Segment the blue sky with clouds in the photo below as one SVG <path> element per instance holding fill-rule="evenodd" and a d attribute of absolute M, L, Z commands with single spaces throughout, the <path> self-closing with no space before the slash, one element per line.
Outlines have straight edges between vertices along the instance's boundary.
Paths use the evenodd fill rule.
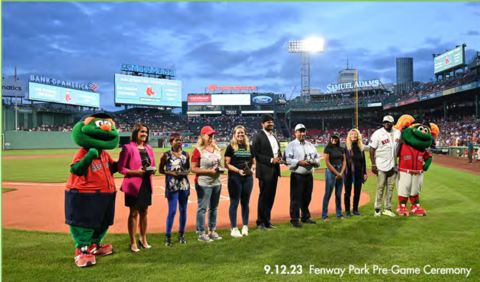
<path fill-rule="evenodd" d="M 2 62 L 3 76 L 13 76 L 15 65 L 20 78 L 27 80 L 31 74 L 84 83 L 93 82 L 100 86 L 101 107 L 115 111 L 113 100 L 114 73 L 120 73 L 121 63 L 127 63 L 173 69 L 177 71 L 177 79 L 183 82 L 183 101 L 188 93 L 201 93 L 210 85 L 255 85 L 260 91 L 290 94 L 295 85 L 300 90 L 300 54 L 288 54 L 286 47 L 288 40 L 300 40 L 312 36 L 321 36 L 326 40 L 325 52 L 311 57 L 311 87 L 326 90 L 327 84 L 336 83 L 339 70 L 345 68 L 347 57 L 351 67 L 358 69 L 360 80 L 380 79 L 384 83 L 395 82 L 395 58 L 408 56 L 414 58 L 414 80 L 424 82 L 434 77 L 432 53 L 442 53 L 463 43 L 467 44 L 467 62 L 480 48 L 480 2 L 220 2 L 42 2 L 2 2 Z"/>

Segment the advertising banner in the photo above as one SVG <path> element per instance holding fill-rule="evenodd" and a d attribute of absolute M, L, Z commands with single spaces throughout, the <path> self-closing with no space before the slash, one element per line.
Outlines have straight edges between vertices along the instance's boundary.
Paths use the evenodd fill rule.
<path fill-rule="evenodd" d="M 382 103 L 380 102 L 378 103 L 368 103 L 368 107 L 381 107 L 382 105 Z"/>
<path fill-rule="evenodd" d="M 2 78 L 2 96 L 17 97 L 25 97 L 26 90 L 26 86 L 25 81 L 16 79 L 13 77 Z"/>
<path fill-rule="evenodd" d="M 193 105 L 191 106 L 200 105 L 212 105 L 211 99 L 211 95 L 188 95 L 188 105 Z"/>
<path fill-rule="evenodd" d="M 138 105 L 159 106 L 181 107 L 182 99 L 182 82 L 177 80 L 172 80 L 144 77 L 115 74 L 115 104 L 125 104 L 129 105 L 134 104 Z"/>
<path fill-rule="evenodd" d="M 418 98 L 412 98 L 414 99 L 410 99 L 405 101 L 398 102 L 398 106 L 401 106 L 417 102 L 418 100 Z"/>
<path fill-rule="evenodd" d="M 476 82 L 464 85 L 458 87 L 458 91 L 461 92 L 459 91 L 464 91 L 476 88 L 476 83 L 474 83 Z"/>
<path fill-rule="evenodd" d="M 29 82 L 29 100 L 49 102 L 72 105 L 89 107 L 98 108 L 100 107 L 100 98 L 98 93 L 60 87 Z"/>
<path fill-rule="evenodd" d="M 443 91 L 443 95 L 448 95 L 458 92 L 458 87 L 454 87 L 456 88 L 453 88 L 446 90 Z"/>
<path fill-rule="evenodd" d="M 251 100 L 253 104 L 258 105 L 274 105 L 275 103 L 273 97 L 273 95 L 267 94 L 262 95 L 256 94 L 252 94 L 251 96 Z"/>
<path fill-rule="evenodd" d="M 211 100 L 212 104 L 210 105 L 221 106 L 228 106 L 247 105 L 251 105 L 250 100 L 250 94 L 212 94 Z"/>

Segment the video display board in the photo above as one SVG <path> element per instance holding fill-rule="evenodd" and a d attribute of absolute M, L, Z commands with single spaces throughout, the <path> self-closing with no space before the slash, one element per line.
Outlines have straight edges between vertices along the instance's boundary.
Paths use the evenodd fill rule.
<path fill-rule="evenodd" d="M 89 107 L 98 108 L 100 107 L 100 97 L 99 93 L 78 90 L 42 84 L 31 82 L 29 82 L 29 100 L 58 103 L 72 105 Z"/>
<path fill-rule="evenodd" d="M 182 107 L 182 82 L 177 80 L 171 80 L 145 77 L 133 76 L 119 74 L 115 74 L 115 104 L 129 104 L 155 106 L 159 106 Z"/>
<path fill-rule="evenodd" d="M 455 67 L 459 65 L 464 64 L 463 47 L 464 46 L 460 46 L 458 47 L 438 56 L 437 55 L 434 59 L 434 72 L 435 74 L 451 68 Z"/>

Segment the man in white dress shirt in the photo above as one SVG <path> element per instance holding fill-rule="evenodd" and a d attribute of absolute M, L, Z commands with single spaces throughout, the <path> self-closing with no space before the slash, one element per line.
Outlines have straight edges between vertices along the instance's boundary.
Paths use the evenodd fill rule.
<path fill-rule="evenodd" d="M 291 171 L 290 186 L 290 196 L 291 200 L 290 205 L 290 209 L 291 225 L 294 227 L 301 227 L 300 218 L 300 209 L 301 211 L 301 219 L 302 223 L 312 224 L 316 224 L 316 222 L 310 219 L 311 215 L 309 210 L 313 189 L 313 175 L 314 169 L 320 167 L 320 160 L 316 148 L 309 142 L 305 140 L 306 134 L 306 127 L 302 124 L 297 124 L 295 128 L 295 135 L 296 139 L 287 145 L 285 152 L 286 163 Z"/>

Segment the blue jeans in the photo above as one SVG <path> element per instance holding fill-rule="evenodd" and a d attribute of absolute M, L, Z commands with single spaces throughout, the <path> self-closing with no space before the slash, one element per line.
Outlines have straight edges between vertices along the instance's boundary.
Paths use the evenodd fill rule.
<path fill-rule="evenodd" d="M 200 235 L 205 234 L 205 213 L 209 207 L 209 211 L 208 222 L 209 230 L 212 231 L 216 229 L 217 214 L 220 197 L 221 185 L 210 187 L 202 186 L 197 183 L 196 182 L 195 187 L 197 193 L 198 203 L 198 208 L 196 218 L 196 233 Z"/>
<path fill-rule="evenodd" d="M 228 178 L 228 189 L 230 200 L 229 215 L 231 224 L 231 228 L 237 227 L 237 213 L 239 202 L 241 202 L 242 214 L 242 220 L 243 224 L 248 226 L 249 214 L 249 205 L 250 197 L 253 187 L 253 176 L 241 176 L 238 174 L 229 171 Z"/>
<path fill-rule="evenodd" d="M 177 203 L 178 201 L 180 211 L 179 222 L 179 232 L 183 233 L 185 231 L 185 227 L 187 218 L 187 207 L 189 192 L 191 191 L 185 190 L 181 190 L 176 192 L 167 192 L 168 205 L 169 209 L 166 225 L 166 234 L 171 234 L 171 232 L 177 210 Z"/>
<path fill-rule="evenodd" d="M 343 184 L 343 179 L 335 180 L 336 175 L 327 168 L 325 174 L 326 185 L 325 190 L 325 194 L 323 200 L 322 220 L 328 218 L 328 206 L 332 193 L 335 188 L 335 194 L 336 214 L 338 219 L 344 216 L 342 214 L 341 199 Z M 339 168 L 335 168 L 339 170 Z"/>

